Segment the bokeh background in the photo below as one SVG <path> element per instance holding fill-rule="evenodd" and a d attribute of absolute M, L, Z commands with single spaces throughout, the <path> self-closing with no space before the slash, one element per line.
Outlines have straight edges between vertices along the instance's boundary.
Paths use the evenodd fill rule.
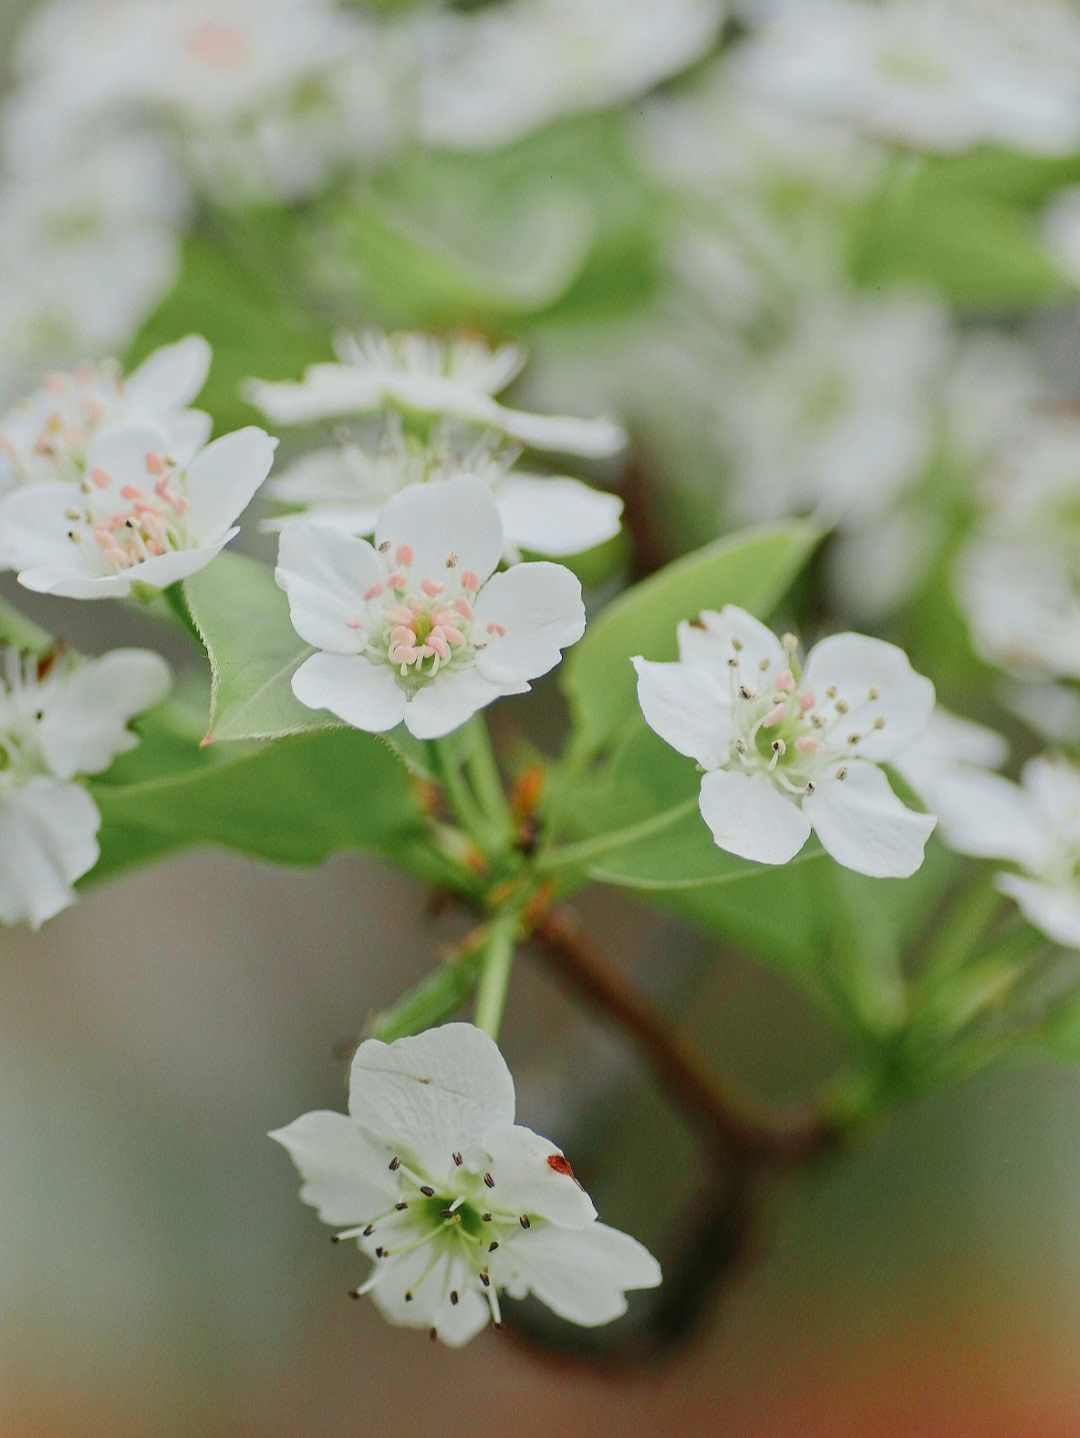
<path fill-rule="evenodd" d="M 903 642 L 953 708 L 1009 727 L 1020 758 L 1045 738 L 1076 744 L 1080 627 L 1066 624 L 1024 700 L 1003 658 L 1031 592 L 987 593 L 986 562 L 1018 529 L 1066 586 L 1080 577 L 1080 532 L 1032 502 L 1049 452 L 1065 497 L 1080 495 L 1080 8 L 1068 0 L 504 0 L 454 5 L 297 0 L 10 0 L 0 10 L 0 403 L 13 402 L 50 368 L 115 354 L 127 364 L 193 330 L 208 335 L 216 353 L 204 403 L 220 431 L 257 418 L 239 392 L 245 377 L 297 378 L 340 330 L 380 324 L 521 340 L 531 359 L 512 399 L 541 410 L 618 414 L 632 434 L 626 460 L 586 476 L 624 494 L 633 542 L 593 556 L 585 570 L 594 606 L 630 577 L 744 523 L 813 511 L 837 527 L 801 598 L 813 624 L 864 627 Z M 654 1246 L 670 1278 L 659 1314 L 645 1300 L 593 1350 L 571 1349 L 533 1313 L 453 1354 L 347 1300 L 361 1267 L 296 1200 L 297 1175 L 265 1132 L 312 1108 L 342 1106 L 348 1049 L 371 1015 L 420 977 L 464 922 L 375 861 L 348 853 L 311 872 L 281 870 L 230 854 L 194 851 L 86 892 L 39 934 L 4 932 L 0 976 L 0 1430 L 6 1438 L 225 1435 L 683 1432 L 773 1438 L 1066 1438 L 1080 1431 L 1080 1074 L 1026 1057 L 914 1102 L 812 1173 L 779 1187 L 746 1233 L 731 1175 L 714 1171 L 618 1037 L 574 1006 L 533 954 L 517 965 L 502 1044 L 518 1085 L 520 1118 L 563 1145 L 605 1218 Z M 797 992 L 747 955 L 608 892 L 581 898 L 587 929 L 714 1056 L 775 1104 L 795 1102 L 831 1071 L 835 1041 Z M 86 651 L 160 638 L 145 619 L 52 602 L 31 610 Z M 558 727 L 550 690 L 537 718 L 511 703 L 507 723 Z M 273 541 L 246 524 L 243 543 L 269 558 Z"/>

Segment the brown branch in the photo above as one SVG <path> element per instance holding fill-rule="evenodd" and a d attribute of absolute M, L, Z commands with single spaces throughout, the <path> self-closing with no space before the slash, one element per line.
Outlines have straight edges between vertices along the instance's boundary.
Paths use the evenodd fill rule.
<path fill-rule="evenodd" d="M 815 1111 L 807 1110 L 780 1117 L 737 1089 L 727 1078 L 721 1075 L 640 990 L 604 961 L 585 937 L 575 916 L 567 909 L 551 908 L 538 919 L 533 933 L 547 966 L 634 1038 L 649 1062 L 664 1092 L 726 1159 L 734 1155 L 763 1164 L 800 1165 L 836 1146 L 840 1132 Z"/>

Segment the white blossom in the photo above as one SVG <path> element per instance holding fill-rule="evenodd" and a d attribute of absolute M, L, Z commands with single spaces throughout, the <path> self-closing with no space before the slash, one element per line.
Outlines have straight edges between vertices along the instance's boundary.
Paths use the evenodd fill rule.
<path fill-rule="evenodd" d="M 758 862 L 783 863 L 795 856 L 813 831 L 834 860 L 859 872 L 877 876 L 908 876 L 918 868 L 935 818 L 908 810 L 893 792 L 877 762 L 899 756 L 921 736 L 929 721 L 935 694 L 929 681 L 914 672 L 902 650 L 882 641 L 854 634 L 836 634 L 819 642 L 800 666 L 793 636 L 778 640 L 764 625 L 733 605 L 678 625 L 679 661 L 659 664 L 637 657 L 638 697 L 646 722 L 673 748 L 697 760 L 703 771 L 699 803 L 702 814 L 720 848 Z"/>
<path fill-rule="evenodd" d="M 1042 418 L 996 467 L 983 487 L 984 511 L 982 520 L 956 560 L 955 588 L 977 651 L 991 662 L 1010 670 L 1062 678 L 1080 678 L 1080 422 L 1060 414 Z"/>
<path fill-rule="evenodd" d="M 506 538 L 506 559 L 516 561 L 522 548 L 556 559 L 600 544 L 619 532 L 623 501 L 565 476 L 543 476 L 513 469 L 519 450 L 489 431 L 471 440 L 441 426 L 425 445 L 404 435 L 399 424 L 391 423 L 377 444 L 362 444 L 344 436 L 336 448 L 314 450 L 267 483 L 265 494 L 296 508 L 312 522 L 359 535 L 372 534 L 380 508 L 396 493 L 411 484 L 447 479 L 463 472 L 484 480 L 492 489 Z M 291 520 L 291 515 L 265 522 L 268 529 L 280 529 Z"/>
<path fill-rule="evenodd" d="M 590 1327 L 608 1322 L 626 1311 L 625 1290 L 655 1286 L 662 1280 L 658 1263 L 636 1240 L 597 1221 L 595 1209 L 560 1151 L 550 1142 L 515 1122 L 514 1084 L 495 1042 L 474 1026 L 456 1022 L 387 1044 L 371 1039 L 359 1045 L 351 1066 L 348 1116 L 334 1112 L 312 1112 L 270 1135 L 285 1147 L 304 1180 L 301 1195 L 343 1239 L 354 1238 L 373 1266 L 354 1296 L 370 1293 L 384 1316 L 397 1324 L 428 1329 L 449 1346 L 460 1346 L 501 1315 L 500 1292 L 518 1300 L 531 1292 L 565 1320 Z"/>
<path fill-rule="evenodd" d="M 618 452 L 625 444 L 625 433 L 611 421 L 535 415 L 504 407 L 493 398 L 518 374 L 525 360 L 521 348 L 507 343 L 492 349 L 483 340 L 463 339 L 441 341 L 416 333 L 385 334 L 371 329 L 356 337 L 340 335 L 335 343 L 340 362 L 309 366 L 301 382 L 248 381 L 245 394 L 273 423 L 289 425 L 392 408 L 489 428 L 519 443 L 543 450 L 605 458 Z"/>
<path fill-rule="evenodd" d="M 423 16 L 411 36 L 418 53 L 418 131 L 424 142 L 456 149 L 492 151 L 564 115 L 601 109 L 643 92 L 688 66 L 716 42 L 724 17 L 725 0 L 668 0 L 660 7 L 651 0 L 508 0 L 467 15 L 436 11 Z"/>
<path fill-rule="evenodd" d="M 292 621 L 300 636 L 319 651 L 304 661 L 292 677 L 293 693 L 308 708 L 325 708 L 355 727 L 378 733 L 402 723 L 418 738 L 446 735 L 500 695 L 528 691 L 531 681 L 557 664 L 563 648 L 581 638 L 586 623 L 579 582 L 567 568 L 547 562 L 521 564 L 495 575 L 506 544 L 494 499 L 484 482 L 466 476 L 410 486 L 391 499 L 378 516 L 374 544 L 311 523 L 293 522 L 282 531 L 276 579 L 288 596 Z"/>
<path fill-rule="evenodd" d="M 126 378 L 115 361 L 81 365 L 72 373 L 52 372 L 36 390 L 0 416 L 0 494 L 15 486 L 51 480 L 82 480 L 88 447 L 96 437 L 128 421 L 146 421 L 161 424 L 167 434 L 167 452 L 186 462 L 205 443 L 210 431 L 209 415 L 186 408 L 204 384 L 210 362 L 210 347 L 202 337 L 195 335 L 157 350 Z"/>
<path fill-rule="evenodd" d="M 762 0 L 748 9 L 759 25 L 735 57 L 744 79 L 771 100 L 810 116 L 845 121 L 873 136 L 918 148 L 950 152 L 985 141 L 1032 153 L 1068 154 L 1080 145 L 1080 18 L 1068 0 L 1031 0 L 1020 6 L 1009 0 L 924 0 Z"/>
<path fill-rule="evenodd" d="M 1011 861 L 1021 872 L 1001 872 L 995 880 L 999 889 L 1014 899 L 1030 922 L 1058 944 L 1080 949 L 1080 765 L 1061 757 L 1038 757 L 1025 764 L 1019 784 L 972 766 L 935 787 L 934 799 L 939 808 L 943 839 L 950 847 L 970 856 Z"/>
<path fill-rule="evenodd" d="M 255 426 L 235 431 L 198 450 L 190 459 L 169 452 L 170 433 L 161 426 L 135 422 L 96 436 L 87 447 L 84 476 L 78 481 L 47 481 L 15 489 L 0 504 L 0 562 L 18 571 L 19 582 L 29 589 L 78 598 L 127 595 L 136 582 L 160 589 L 204 567 L 238 531 L 234 522 L 270 470 L 276 441 Z"/>
<path fill-rule="evenodd" d="M 115 755 L 137 744 L 137 736 L 126 727 L 132 717 L 164 698 L 172 678 L 162 658 L 143 650 L 116 650 L 98 659 L 82 661 L 59 654 L 42 661 L 5 646 L 0 653 L 0 849 L 5 857 L 0 869 L 0 923 L 27 922 L 34 928 L 76 899 L 71 884 L 95 864 L 99 851 L 95 836 L 100 824 L 98 809 L 75 776 L 104 770 Z"/>

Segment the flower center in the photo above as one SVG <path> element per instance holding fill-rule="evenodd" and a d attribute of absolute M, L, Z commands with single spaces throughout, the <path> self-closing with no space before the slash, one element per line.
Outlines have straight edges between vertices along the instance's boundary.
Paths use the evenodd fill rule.
<path fill-rule="evenodd" d="M 745 659 L 743 642 L 734 635 L 727 661 L 735 734 L 733 743 L 734 759 L 744 771 L 764 773 L 782 790 L 798 797 L 811 795 L 827 771 L 842 781 L 847 771 L 844 761 L 856 757 L 867 732 L 885 727 L 878 686 L 872 684 L 857 701 L 848 700 L 831 684 L 820 699 L 814 691 L 800 685 L 801 669 L 797 656 L 797 642 L 792 634 L 783 636 L 787 664 L 776 673 L 770 658 L 763 657 L 753 669 Z"/>
<path fill-rule="evenodd" d="M 414 690 L 431 680 L 441 669 L 466 667 L 474 662 L 476 652 L 506 633 L 506 626 L 495 620 L 482 625 L 476 621 L 474 602 L 481 580 L 474 570 L 459 567 L 459 555 L 448 553 L 438 577 L 414 572 L 415 551 L 405 542 L 393 549 L 388 540 L 378 546 L 386 576 L 370 585 L 364 593 L 365 611 L 345 622 L 365 636 L 364 654 L 373 662 L 387 663 L 396 669 L 402 686 Z"/>
<path fill-rule="evenodd" d="M 117 367 L 106 364 L 98 366 L 82 365 L 73 375 L 57 371 L 48 376 L 38 394 L 10 412 L 7 425 L 0 428 L 0 450 L 9 462 L 20 484 L 48 478 L 78 480 L 83 470 L 86 447 L 110 412 L 114 413 L 123 393 L 123 381 Z"/>
<path fill-rule="evenodd" d="M 175 461 L 150 450 L 145 454 L 146 488 L 130 482 L 119 486 L 113 474 L 96 467 L 79 484 L 85 503 L 71 506 L 65 513 L 70 523 L 68 538 L 74 543 L 84 543 L 89 534 L 108 566 L 116 572 L 172 550 L 189 547 L 190 541 L 183 518 L 190 504 L 183 492 L 183 476 Z"/>

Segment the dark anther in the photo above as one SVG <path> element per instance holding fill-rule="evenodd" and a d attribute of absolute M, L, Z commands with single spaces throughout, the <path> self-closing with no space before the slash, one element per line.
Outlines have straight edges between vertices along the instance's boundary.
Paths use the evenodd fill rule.
<path fill-rule="evenodd" d="M 398 1211 L 405 1211 L 408 1207 L 408 1202 L 403 1200 L 395 1204 L 395 1209 Z"/>
<path fill-rule="evenodd" d="M 374 1229 L 374 1224 L 369 1224 L 363 1229 L 362 1233 L 365 1237 L 369 1236 L 373 1233 Z"/>
<path fill-rule="evenodd" d="M 522 1214 L 519 1218 L 519 1223 L 523 1229 L 528 1229 L 531 1225 L 530 1220 L 527 1214 Z"/>
<path fill-rule="evenodd" d="M 483 1180 L 486 1186 L 491 1190 L 495 1185 L 494 1180 L 490 1172 L 486 1172 L 483 1176 Z"/>
<path fill-rule="evenodd" d="M 400 1157 L 394 1156 L 390 1161 L 388 1166 L 390 1171 L 396 1171 L 400 1165 Z"/>
<path fill-rule="evenodd" d="M 452 1305 L 457 1305 L 459 1301 L 459 1293 L 455 1290 L 450 1291 L 450 1300 Z"/>
<path fill-rule="evenodd" d="M 424 1196 L 429 1197 L 434 1196 L 434 1189 L 428 1185 L 421 1185 L 420 1191 Z"/>
<path fill-rule="evenodd" d="M 499 1245 L 498 1241 L 494 1241 L 489 1244 L 489 1253 L 494 1251 L 498 1249 Z"/>
<path fill-rule="evenodd" d="M 463 1161 L 462 1156 L 459 1152 L 454 1152 L 452 1155 L 452 1160 L 456 1166 L 461 1166 Z"/>

